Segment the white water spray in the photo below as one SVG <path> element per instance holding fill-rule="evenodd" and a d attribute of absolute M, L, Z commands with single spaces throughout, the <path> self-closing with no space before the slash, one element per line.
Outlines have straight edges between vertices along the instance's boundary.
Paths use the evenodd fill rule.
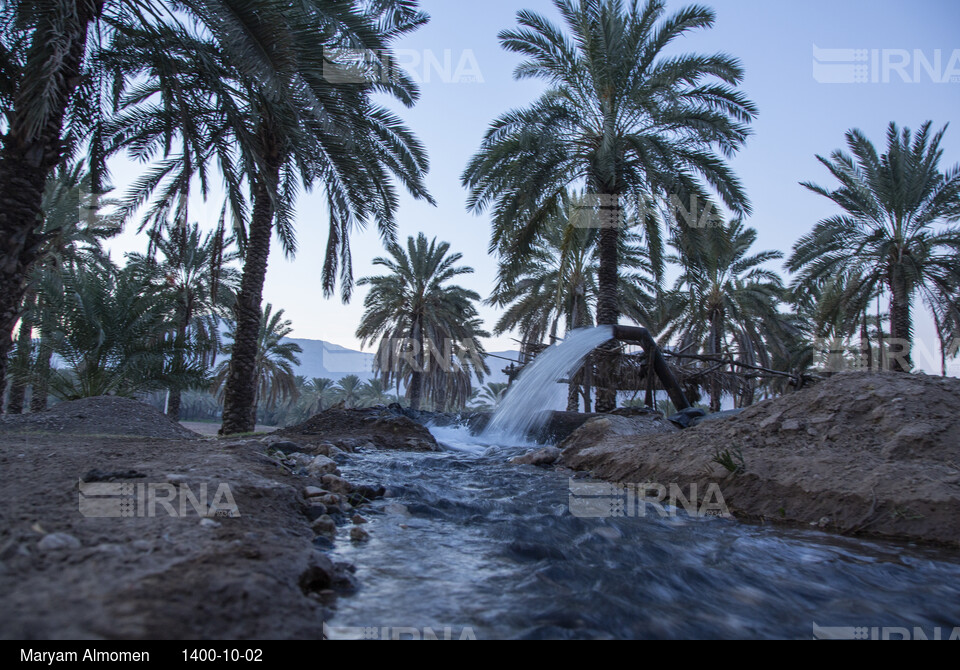
<path fill-rule="evenodd" d="M 503 444 L 525 444 L 529 435 L 541 429 L 548 418 L 547 407 L 555 392 L 557 382 L 574 374 L 588 355 L 595 349 L 613 338 L 612 325 L 572 331 L 562 343 L 548 348 L 535 359 L 533 363 L 526 367 L 512 386 L 482 434 L 483 438 Z"/>

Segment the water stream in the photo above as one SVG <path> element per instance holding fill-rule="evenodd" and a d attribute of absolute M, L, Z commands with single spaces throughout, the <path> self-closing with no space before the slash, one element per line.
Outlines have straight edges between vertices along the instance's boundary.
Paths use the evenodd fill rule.
<path fill-rule="evenodd" d="M 576 519 L 568 510 L 569 473 L 508 465 L 507 458 L 521 450 L 507 442 L 471 437 L 464 429 L 444 428 L 433 432 L 448 449 L 441 453 L 364 452 L 354 455 L 341 467 L 348 479 L 384 483 L 393 495 L 364 509 L 372 540 L 355 546 L 342 535 L 333 554 L 356 564 L 360 591 L 339 599 L 331 630 L 348 637 L 432 636 L 458 638 L 809 638 L 825 634 L 818 627 L 837 627 L 842 637 L 860 627 L 901 628 L 947 639 L 960 624 L 960 555 L 911 546 L 844 538 L 815 531 L 793 531 L 683 515 L 663 518 L 652 512 L 641 518 Z"/>

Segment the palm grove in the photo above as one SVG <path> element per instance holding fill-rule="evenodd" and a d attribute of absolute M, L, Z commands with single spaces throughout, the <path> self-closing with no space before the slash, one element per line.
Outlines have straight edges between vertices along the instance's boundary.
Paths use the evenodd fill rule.
<path fill-rule="evenodd" d="M 451 282 L 470 271 L 449 244 L 421 236 L 397 240 L 398 188 L 426 202 L 427 151 L 399 118 L 376 101 L 386 95 L 409 107 L 418 99 L 417 85 L 400 70 L 385 78 L 377 63 L 350 54 L 389 55 L 392 44 L 429 20 L 411 0 L 180 0 L 4 0 L 0 44 L 0 378 L 6 388 L 8 412 L 37 411 L 53 398 L 163 393 L 171 416 L 187 406 L 221 419 L 224 435 L 251 431 L 259 414 L 283 407 L 282 421 L 302 420 L 336 402 L 352 407 L 405 399 L 415 408 L 493 407 L 505 394 L 501 385 L 474 388 L 490 371 L 479 339 L 487 336 L 475 306 L 482 296 Z M 573 329 L 628 319 L 649 327 L 687 368 L 686 386 L 717 410 L 725 394 L 746 405 L 823 365 L 821 341 L 851 344 L 873 369 L 910 370 L 915 305 L 922 305 L 936 325 L 944 373 L 959 341 L 960 167 L 941 168 L 943 130 L 928 122 L 914 132 L 892 123 L 882 146 L 853 129 L 833 154 L 819 158 L 833 184 L 802 184 L 833 202 L 837 212 L 801 237 L 786 261 L 790 282 L 771 269 L 784 255 L 755 249 L 748 194 L 727 161 L 746 144 L 757 109 L 744 92 L 742 65 L 729 55 L 669 54 L 676 41 L 713 26 L 714 13 L 698 5 L 667 13 L 663 0 L 555 0 L 559 24 L 526 10 L 500 38 L 503 48 L 524 58 L 514 75 L 546 83 L 541 97 L 494 120 L 462 176 L 470 210 L 492 217 L 491 251 L 500 269 L 488 303 L 504 310 L 494 333 L 516 332 L 526 356 Z M 282 311 L 261 301 L 273 237 L 290 258 L 297 254 L 297 196 L 315 188 L 327 205 L 322 291 L 349 301 L 354 287 L 349 239 L 355 228 L 373 223 L 388 253 L 373 263 L 385 273 L 359 280 L 370 287 L 357 337 L 377 350 L 378 375 L 370 381 L 297 378 L 297 349 Z M 569 407 L 607 411 L 616 407 L 622 366 L 613 342 L 570 381 Z M 122 267 L 103 253 L 102 242 L 132 224 L 150 240 L 147 254 L 129 254 Z M 126 193 L 111 192 L 109 160 L 121 155 L 144 167 Z M 200 227 L 189 215 L 194 197 L 221 198 L 219 220 Z"/>

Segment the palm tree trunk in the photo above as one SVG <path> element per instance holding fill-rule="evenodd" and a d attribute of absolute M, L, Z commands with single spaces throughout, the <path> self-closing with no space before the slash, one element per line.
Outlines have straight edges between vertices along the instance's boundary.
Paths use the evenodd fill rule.
<path fill-rule="evenodd" d="M 59 3 L 69 14 L 53 11 L 43 12 L 26 53 L 25 72 L 43 73 L 46 86 L 20 85 L 14 96 L 12 111 L 7 115 L 8 126 L 0 156 L 0 397 L 4 389 L 8 355 L 12 345 L 11 335 L 18 320 L 24 289 L 24 279 L 37 257 L 41 239 L 38 230 L 42 217 L 42 199 L 48 175 L 61 160 L 63 148 L 60 136 L 66 109 L 74 91 L 81 81 L 80 68 L 85 49 L 89 23 L 101 13 L 104 0 L 78 0 L 72 3 Z M 38 95 L 45 95 L 47 112 L 36 127 L 35 110 L 45 105 L 36 99 Z"/>
<path fill-rule="evenodd" d="M 598 325 L 617 325 L 620 316 L 618 293 L 618 248 L 619 226 L 614 224 L 619 220 L 618 212 L 613 212 L 609 224 L 600 229 L 599 251 L 597 318 Z M 612 341 L 598 349 L 597 364 L 598 373 L 596 411 L 600 413 L 607 413 L 616 409 L 616 382 L 614 378 L 616 343 Z"/>
<path fill-rule="evenodd" d="M 24 297 L 23 314 L 18 335 L 16 355 L 8 400 L 7 413 L 13 415 L 23 414 L 31 364 L 32 344 L 32 337 L 34 324 L 32 315 L 35 302 L 35 294 L 31 292 Z"/>
<path fill-rule="evenodd" d="M 935 312 L 933 315 L 937 332 L 939 348 L 940 348 L 941 368 L 941 377 L 947 377 L 947 346 L 945 340 L 945 328 Z"/>
<path fill-rule="evenodd" d="M 861 351 L 866 353 L 866 371 L 873 371 L 873 355 L 872 346 L 870 342 L 868 327 L 868 320 L 866 308 L 865 307 L 861 324 Z"/>
<path fill-rule="evenodd" d="M 910 339 L 911 331 L 911 314 L 910 297 L 906 282 L 898 270 L 894 269 L 890 280 L 891 296 L 891 367 L 892 371 L 907 372 L 912 371 L 911 343 Z"/>
<path fill-rule="evenodd" d="M 53 352 L 50 341 L 49 332 L 52 328 L 53 316 L 42 295 L 38 298 L 37 310 L 40 315 L 40 337 L 36 359 L 33 371 L 33 386 L 30 403 L 30 411 L 34 413 L 47 410 L 48 401 L 48 390 L 51 371 L 51 363 Z"/>
<path fill-rule="evenodd" d="M 419 345 L 412 370 L 410 387 L 409 391 L 410 399 L 410 408 L 418 412 L 421 404 L 422 386 L 422 372 L 423 368 L 422 363 L 423 336 L 420 316 L 414 320 L 414 325 L 411 334 L 412 340 Z"/>
<path fill-rule="evenodd" d="M 242 280 L 235 307 L 236 328 L 228 376 L 224 392 L 223 422 L 220 433 L 224 435 L 252 432 L 256 425 L 256 363 L 262 312 L 262 295 L 268 263 L 275 210 L 271 187 L 278 183 L 281 162 L 277 142 L 272 132 L 266 128 L 261 128 L 261 136 L 264 142 L 267 174 L 259 176 L 254 187 L 254 204 L 246 247 Z"/>
<path fill-rule="evenodd" d="M 177 385 L 173 385 L 168 389 L 167 408 L 166 415 L 174 421 L 179 421 L 180 419 L 182 400 L 182 389 Z M 186 323 L 189 319 L 189 315 L 183 319 L 177 330 L 176 338 L 177 344 L 177 349 L 174 355 L 174 369 L 177 370 L 181 369 L 184 363 L 184 349 L 186 345 Z"/>
<path fill-rule="evenodd" d="M 885 348 L 884 332 L 882 325 L 882 319 L 880 301 L 879 296 L 877 299 L 877 323 L 878 345 L 878 371 L 886 371 Z"/>
<path fill-rule="evenodd" d="M 576 375 L 568 385 L 568 397 L 566 410 L 569 412 L 578 412 L 579 408 L 579 403 L 580 387 L 576 380 Z"/>
<path fill-rule="evenodd" d="M 711 316 L 711 353 L 718 358 L 722 356 L 722 334 L 719 322 L 722 318 L 718 313 L 714 312 Z M 721 411 L 721 400 L 722 392 L 719 378 L 715 372 L 711 384 L 711 395 L 710 406 L 711 412 L 715 413 Z"/>

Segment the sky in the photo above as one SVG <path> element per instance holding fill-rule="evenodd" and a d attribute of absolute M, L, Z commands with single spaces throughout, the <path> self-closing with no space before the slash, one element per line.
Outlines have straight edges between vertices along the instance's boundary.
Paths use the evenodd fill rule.
<path fill-rule="evenodd" d="M 748 144 L 731 162 L 752 201 L 753 213 L 746 223 L 759 232 L 756 250 L 777 249 L 787 255 L 798 238 L 837 210 L 829 201 L 800 187 L 802 180 L 833 186 L 830 176 L 814 157 L 843 147 L 846 130 L 859 127 L 881 149 L 890 121 L 915 129 L 929 119 L 938 128 L 959 118 L 960 104 L 960 2 L 953 0 L 806 0 L 801 3 L 765 0 L 703 0 L 718 16 L 713 29 L 695 31 L 676 43 L 677 52 L 726 53 L 740 59 L 747 75 L 741 88 L 760 108 Z M 460 176 L 491 121 L 506 111 L 529 104 L 543 91 L 541 82 L 514 79 L 513 71 L 521 58 L 502 50 L 496 34 L 516 25 L 516 11 L 527 8 L 559 21 L 552 0 L 422 0 L 421 7 L 432 17 L 428 25 L 397 43 L 399 60 L 421 86 L 421 99 L 412 110 L 392 104 L 428 149 L 432 166 L 426 181 L 437 207 L 403 196 L 398 216 L 400 241 L 420 232 L 449 242 L 476 273 L 459 277 L 459 283 L 487 298 L 496 273 L 496 262 L 488 253 L 490 216 L 468 213 Z M 308 193 L 299 201 L 297 223 L 299 250 L 295 260 L 287 260 L 275 242 L 264 292 L 265 301 L 285 310 L 297 338 L 320 339 L 354 349 L 361 348 L 354 334 L 363 312 L 364 287 L 358 287 L 350 304 L 323 298 L 320 281 L 327 222 L 320 196 Z M 356 232 L 351 239 L 355 278 L 378 273 L 370 262 L 385 253 L 375 228 Z M 917 305 L 917 333 L 918 365 L 925 370 L 940 372 L 933 326 Z M 132 225 L 109 245 L 115 258 L 147 245 Z M 960 163 L 960 126 L 958 122 L 946 132 L 942 170 Z M 219 200 L 193 204 L 191 217 L 212 228 L 219 216 Z M 122 190 L 143 168 L 119 158 L 113 165 L 114 185 Z M 488 352 L 517 348 L 509 333 L 486 342 Z M 479 309 L 489 331 L 500 317 L 497 310 L 484 306 Z M 691 3 L 668 0 L 669 13 Z"/>

